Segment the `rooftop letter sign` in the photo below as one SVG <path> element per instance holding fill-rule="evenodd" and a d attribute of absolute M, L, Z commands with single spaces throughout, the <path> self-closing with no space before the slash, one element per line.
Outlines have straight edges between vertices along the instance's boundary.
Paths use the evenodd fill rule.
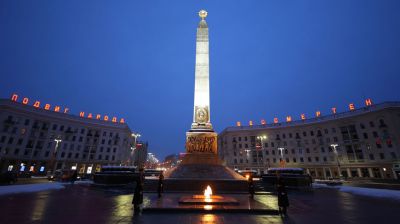
<path fill-rule="evenodd" d="M 66 108 L 62 108 L 58 105 L 53 106 L 49 104 L 48 103 L 44 104 L 37 100 L 33 101 L 32 101 L 27 97 L 22 98 L 22 100 L 18 101 L 19 97 L 19 96 L 15 93 L 11 95 L 11 101 L 21 103 L 25 105 L 29 105 L 30 102 L 32 106 L 36 108 L 41 109 L 52 111 L 60 113 L 67 113 L 69 112 L 69 108 L 65 107 Z M 86 113 L 81 111 L 79 114 L 79 117 L 84 117 L 89 119 L 93 119 L 94 118 L 98 120 L 110 121 L 114 123 L 125 123 L 125 122 L 124 118 L 120 118 L 119 121 L 117 117 L 109 117 L 108 115 L 100 116 L 102 115 L 98 114 L 97 113 L 95 117 L 92 113 Z"/>

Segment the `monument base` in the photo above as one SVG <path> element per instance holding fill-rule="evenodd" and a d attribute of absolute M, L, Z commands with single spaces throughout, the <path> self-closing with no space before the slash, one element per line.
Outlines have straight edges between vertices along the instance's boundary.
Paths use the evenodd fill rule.
<path fill-rule="evenodd" d="M 246 179 L 242 176 L 226 166 L 222 165 L 222 161 L 218 159 L 217 155 L 210 153 L 206 153 L 202 154 L 198 153 L 188 153 L 177 167 L 172 168 L 165 173 L 165 191 L 194 192 L 200 192 L 209 185 L 218 192 L 248 192 L 248 184 Z"/>

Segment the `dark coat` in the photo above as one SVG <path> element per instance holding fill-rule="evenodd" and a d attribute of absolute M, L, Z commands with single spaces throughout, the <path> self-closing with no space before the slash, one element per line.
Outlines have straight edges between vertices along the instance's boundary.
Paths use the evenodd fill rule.
<path fill-rule="evenodd" d="M 287 193 L 286 188 L 283 182 L 284 181 L 278 181 L 277 191 L 278 193 L 278 206 L 281 207 L 287 207 L 289 206 L 289 202 Z"/>
<path fill-rule="evenodd" d="M 142 173 L 139 177 L 138 181 L 136 182 L 136 186 L 134 191 L 134 195 L 133 199 L 132 204 L 137 205 L 139 205 L 143 203 L 143 189 L 144 179 L 142 175 Z"/>

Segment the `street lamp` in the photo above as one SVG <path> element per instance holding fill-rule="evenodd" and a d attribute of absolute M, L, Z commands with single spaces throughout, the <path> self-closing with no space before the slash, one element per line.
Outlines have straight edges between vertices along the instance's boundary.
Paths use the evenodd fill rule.
<path fill-rule="evenodd" d="M 279 147 L 278 150 L 280 151 L 281 159 L 281 163 L 285 163 L 285 161 L 283 159 L 283 150 L 286 148 L 282 147 Z"/>
<path fill-rule="evenodd" d="M 52 154 L 51 160 L 50 163 L 50 169 L 52 169 L 51 172 L 54 173 L 54 168 L 56 156 L 56 154 L 58 150 L 59 146 L 62 141 L 61 137 L 59 135 L 58 137 L 53 140 L 57 143 L 56 144 L 54 150 Z"/>
<path fill-rule="evenodd" d="M 267 139 L 268 138 L 264 135 L 262 136 L 257 136 L 257 139 L 260 140 L 261 145 L 260 149 L 261 147 L 261 154 L 263 150 L 263 140 Z M 260 166 L 259 163 L 259 153 L 256 145 L 256 155 L 257 161 L 258 171 Z M 263 164 L 264 166 L 264 162 L 263 160 Z"/>
<path fill-rule="evenodd" d="M 132 147 L 131 148 L 131 156 L 133 159 L 132 158 L 133 165 L 135 165 L 135 161 L 137 159 L 132 157 L 135 157 L 134 151 L 136 150 L 137 139 L 142 136 L 138 133 L 134 134 L 136 133 L 132 133 L 131 136 L 134 137 L 134 143 Z"/>
<path fill-rule="evenodd" d="M 340 168 L 340 163 L 338 155 L 337 147 L 340 145 L 337 144 L 333 144 L 329 145 L 333 148 L 334 153 L 336 157 L 337 163 L 337 168 L 339 173 L 339 177 L 343 177 L 342 176 Z"/>

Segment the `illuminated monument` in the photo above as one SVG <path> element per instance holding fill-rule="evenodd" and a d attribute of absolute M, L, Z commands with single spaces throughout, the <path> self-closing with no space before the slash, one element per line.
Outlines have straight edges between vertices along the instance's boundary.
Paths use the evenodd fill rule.
<path fill-rule="evenodd" d="M 194 106 L 193 121 L 190 129 L 186 134 L 186 154 L 181 163 L 176 167 L 166 172 L 166 178 L 175 180 L 175 186 L 177 186 L 177 181 L 181 180 L 182 186 L 187 188 L 181 190 L 186 190 L 189 188 L 197 188 L 202 189 L 209 184 L 213 186 L 222 188 L 228 191 L 231 185 L 226 183 L 227 180 L 234 181 L 236 187 L 231 190 L 236 190 L 246 188 L 246 183 L 243 177 L 227 167 L 223 165 L 217 154 L 217 134 L 213 129 L 210 119 L 210 102 L 209 79 L 209 47 L 208 26 L 206 22 L 207 13 L 204 9 L 198 13 L 201 19 L 197 27 L 196 44 L 195 84 L 194 99 Z M 190 180 L 190 184 L 185 184 L 188 180 Z"/>
<path fill-rule="evenodd" d="M 208 153 L 217 154 L 217 133 L 214 132 L 210 121 L 210 101 L 209 78 L 209 48 L 208 27 L 205 19 L 208 13 L 204 10 L 199 11 L 200 20 L 197 30 L 196 43 L 196 53 L 195 76 L 194 106 L 193 121 L 190 131 L 186 133 L 186 149 L 187 153 Z"/>

